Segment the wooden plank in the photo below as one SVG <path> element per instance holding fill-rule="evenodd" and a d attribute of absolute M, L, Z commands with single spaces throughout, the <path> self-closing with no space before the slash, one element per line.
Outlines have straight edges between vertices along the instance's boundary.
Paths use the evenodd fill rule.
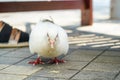
<path fill-rule="evenodd" d="M 31 11 L 46 10 L 53 10 L 68 9 L 78 9 L 82 8 L 83 1 L 82 0 L 78 0 L 76 1 L 42 1 L 28 2 L 0 2 L 0 12 L 12 12 L 27 11 Z"/>

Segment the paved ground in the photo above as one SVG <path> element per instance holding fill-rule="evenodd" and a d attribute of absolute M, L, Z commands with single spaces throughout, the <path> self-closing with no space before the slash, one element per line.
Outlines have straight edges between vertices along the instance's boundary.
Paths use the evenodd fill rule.
<path fill-rule="evenodd" d="M 4 13 L 0 14 L 0 18 L 10 24 L 14 26 L 16 26 L 24 30 L 23 26 L 34 26 L 34 22 L 35 23 L 39 20 L 38 16 L 45 15 L 52 15 L 56 23 L 62 25 L 64 29 L 68 32 L 69 38 L 70 49 L 67 55 L 62 58 L 67 61 L 66 63 L 57 65 L 53 64 L 48 64 L 33 66 L 27 63 L 30 61 L 35 59 L 36 55 L 31 55 L 28 47 L 18 48 L 0 48 L 0 80 L 120 80 L 120 31 L 120 25 L 120 21 L 118 21 L 108 20 L 109 16 L 108 14 L 109 12 L 108 8 L 109 8 L 108 4 L 109 0 L 106 0 L 105 4 L 101 4 L 99 3 L 103 1 L 94 0 L 94 7 L 94 23 L 92 27 L 80 27 L 79 24 L 79 19 L 80 15 L 78 10 L 72 11 L 57 11 L 59 12 L 52 11 L 48 13 L 49 12 L 32 12 L 24 13 L 26 12 L 16 13 Z"/>
<path fill-rule="evenodd" d="M 73 31 L 75 32 L 69 34 L 69 37 L 70 49 L 68 53 L 69 54 L 62 58 L 67 61 L 66 63 L 57 65 L 53 64 L 48 64 L 33 66 L 27 63 L 31 60 L 34 60 L 36 57 L 36 55 L 34 55 L 30 54 L 28 47 L 20 48 L 10 48 L 0 49 L 0 80 L 120 80 L 120 39 L 110 36 L 99 34 L 82 32 L 76 31 L 78 32 Z M 77 36 L 79 35 L 77 34 L 83 34 L 81 35 Z"/>

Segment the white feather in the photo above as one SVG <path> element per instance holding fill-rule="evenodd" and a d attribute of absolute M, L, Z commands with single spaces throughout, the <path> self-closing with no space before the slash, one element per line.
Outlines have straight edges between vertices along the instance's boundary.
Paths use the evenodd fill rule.
<path fill-rule="evenodd" d="M 48 58 L 53 58 L 61 55 L 62 54 L 67 54 L 69 47 L 68 42 L 68 38 L 67 34 L 64 29 L 57 25 L 50 22 L 39 22 L 33 29 L 30 35 L 29 44 L 29 46 L 31 53 L 36 53 L 39 55 L 37 56 L 42 56 Z M 51 39 L 55 39 L 55 38 L 58 33 L 58 38 L 55 43 L 55 48 L 53 49 L 50 48 L 48 41 L 47 33 L 48 33 Z"/>

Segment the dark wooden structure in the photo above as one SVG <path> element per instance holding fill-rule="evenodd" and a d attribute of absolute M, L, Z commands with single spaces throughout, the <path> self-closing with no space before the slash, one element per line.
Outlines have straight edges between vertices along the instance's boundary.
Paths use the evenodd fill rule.
<path fill-rule="evenodd" d="M 81 17 L 82 15 L 82 17 L 81 21 L 82 25 L 92 25 L 93 20 L 92 13 L 92 0 L 57 0 L 59 1 L 55 0 L 50 0 L 52 1 L 31 1 L 17 2 L 13 1 L 15 2 L 0 2 L 0 13 L 5 12 L 13 12 L 28 11 L 32 11 L 47 10 L 57 10 L 72 9 L 80 9 L 82 13 Z"/>

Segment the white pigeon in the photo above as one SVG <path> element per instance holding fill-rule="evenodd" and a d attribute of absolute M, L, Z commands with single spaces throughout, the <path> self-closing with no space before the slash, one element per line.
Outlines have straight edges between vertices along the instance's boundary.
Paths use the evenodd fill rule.
<path fill-rule="evenodd" d="M 57 59 L 57 57 L 63 54 L 66 55 L 68 51 L 69 47 L 68 41 L 68 37 L 66 31 L 62 28 L 59 26 L 55 24 L 51 21 L 46 19 L 47 20 L 44 20 L 40 22 L 37 24 L 36 25 L 32 30 L 30 35 L 29 44 L 30 52 L 32 53 L 36 53 L 38 54 L 38 58 L 34 61 L 30 61 L 29 63 L 35 65 L 40 64 L 44 64 L 40 58 L 41 56 L 46 58 L 50 58 L 53 59 L 48 62 L 50 62 L 58 64 L 59 63 L 64 63 L 64 60 L 61 60 Z"/>

